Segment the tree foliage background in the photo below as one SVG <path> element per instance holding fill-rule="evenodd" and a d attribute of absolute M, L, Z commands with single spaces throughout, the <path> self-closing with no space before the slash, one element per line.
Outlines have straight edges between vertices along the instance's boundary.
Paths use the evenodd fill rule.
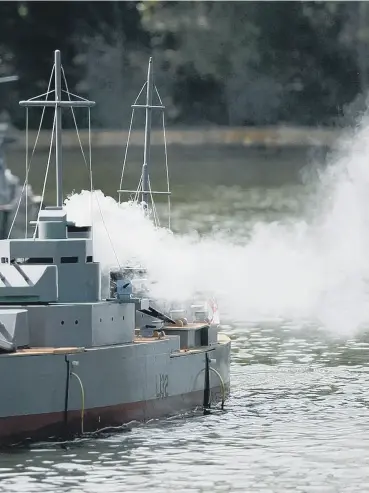
<path fill-rule="evenodd" d="M 0 105 L 10 113 L 14 124 L 22 127 L 24 118 L 23 110 L 18 107 L 18 101 L 46 91 L 52 65 L 53 50 L 60 49 L 70 91 L 95 100 L 98 104 L 93 113 L 94 127 L 119 128 L 128 124 L 132 104 L 145 79 L 148 57 L 154 56 L 156 82 L 172 125 L 271 125 L 283 123 L 306 125 L 330 125 L 347 120 L 354 113 L 364 109 L 369 81 L 369 4 L 365 2 L 304 2 L 152 1 L 108 1 L 30 2 L 0 1 L 0 75 L 19 74 L 20 82 L 0 85 Z M 33 114 L 31 126 L 37 126 L 39 115 Z M 72 119 L 66 114 L 64 125 L 72 125 Z"/>

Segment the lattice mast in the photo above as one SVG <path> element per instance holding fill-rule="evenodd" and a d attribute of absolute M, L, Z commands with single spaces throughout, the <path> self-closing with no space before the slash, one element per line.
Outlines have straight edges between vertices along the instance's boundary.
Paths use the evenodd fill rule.
<path fill-rule="evenodd" d="M 54 53 L 54 64 L 53 69 L 54 73 L 55 87 L 54 91 L 55 96 L 54 100 L 32 98 L 25 101 L 20 101 L 20 106 L 29 107 L 55 107 L 55 146 L 56 184 L 56 206 L 61 209 L 63 205 L 63 187 L 62 146 L 62 116 L 61 112 L 62 108 L 89 107 L 89 108 L 94 106 L 95 102 L 81 98 L 78 100 L 62 100 L 62 86 L 61 82 L 62 78 L 62 69 L 60 51 L 56 50 Z"/>

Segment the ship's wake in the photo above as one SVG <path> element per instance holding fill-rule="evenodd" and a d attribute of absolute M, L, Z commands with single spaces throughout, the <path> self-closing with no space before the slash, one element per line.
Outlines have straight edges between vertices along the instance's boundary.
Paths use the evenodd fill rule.
<path fill-rule="evenodd" d="M 93 219 L 95 259 L 99 260 L 105 273 L 111 268 L 129 264 L 139 264 L 147 268 L 151 296 L 171 302 L 188 300 L 199 293 L 216 296 L 222 313 L 234 320 L 243 321 L 280 318 L 313 320 L 335 333 L 352 334 L 369 324 L 369 189 L 369 127 L 366 118 L 352 136 L 341 143 L 340 148 L 319 178 L 319 191 L 307 208 L 316 212 L 309 214 L 309 220 L 292 220 L 289 224 L 260 222 L 254 226 L 251 236 L 243 244 L 218 236 L 193 234 L 189 235 L 173 234 L 164 228 L 155 228 L 151 220 L 144 216 L 140 207 L 130 202 L 120 204 L 96 190 L 94 199 L 88 191 L 72 195 L 66 202 L 69 218 L 80 224 L 91 223 L 91 206 Z"/>

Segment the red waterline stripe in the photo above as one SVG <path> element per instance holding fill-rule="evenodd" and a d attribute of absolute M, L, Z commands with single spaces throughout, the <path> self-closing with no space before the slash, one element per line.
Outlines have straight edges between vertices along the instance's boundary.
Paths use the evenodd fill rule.
<path fill-rule="evenodd" d="M 120 404 L 106 407 L 99 407 L 85 410 L 84 417 L 84 432 L 93 432 L 103 428 L 121 426 L 132 421 L 143 422 L 155 418 L 159 418 L 194 409 L 203 405 L 203 390 L 189 393 L 172 396 L 166 398 Z M 32 441 L 45 440 L 49 438 L 60 438 L 67 433 L 73 435 L 81 432 L 81 410 L 68 411 L 68 420 L 66 425 L 64 412 L 47 413 L 28 415 L 13 416 L 0 418 L 0 446 L 17 443 L 28 439 Z M 213 387 L 211 390 L 212 402 L 221 400 L 221 391 L 220 387 Z"/>

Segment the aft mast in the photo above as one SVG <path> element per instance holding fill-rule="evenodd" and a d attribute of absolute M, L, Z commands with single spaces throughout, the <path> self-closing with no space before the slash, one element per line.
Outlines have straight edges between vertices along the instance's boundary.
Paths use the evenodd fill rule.
<path fill-rule="evenodd" d="M 62 127 L 61 112 L 62 108 L 89 107 L 93 107 L 95 102 L 80 98 L 77 100 L 62 100 L 62 86 L 61 82 L 62 78 L 62 70 L 60 51 L 56 50 L 54 53 L 54 65 L 53 69 L 54 73 L 55 87 L 54 91 L 55 95 L 55 100 L 42 100 L 34 98 L 24 101 L 20 101 L 20 106 L 29 107 L 55 107 L 55 147 L 56 151 L 55 155 L 56 173 L 56 208 L 62 208 L 63 204 L 63 192 L 62 175 L 63 171 L 62 166 Z"/>
<path fill-rule="evenodd" d="M 149 193 L 149 167 L 150 163 L 151 131 L 151 120 L 152 104 L 154 84 L 153 83 L 153 70 L 152 57 L 149 60 L 147 80 L 146 103 L 145 137 L 144 144 L 144 160 L 142 170 L 143 187 L 142 196 L 142 200 L 146 208 L 148 203 Z"/>
<path fill-rule="evenodd" d="M 144 210 L 148 212 L 148 204 L 151 197 L 152 207 L 153 211 L 156 216 L 155 206 L 153 199 L 153 195 L 160 194 L 168 196 L 168 210 L 169 214 L 168 219 L 170 229 L 170 201 L 169 197 L 171 193 L 169 189 L 169 178 L 167 160 L 167 152 L 165 136 L 165 130 L 164 113 L 165 107 L 162 103 L 154 81 L 153 59 L 150 57 L 148 66 L 147 79 L 132 107 L 132 114 L 131 123 L 129 131 L 125 156 L 123 166 L 120 184 L 120 189 L 118 190 L 119 198 L 121 193 L 135 193 L 135 202 L 140 197 Z M 144 140 L 144 151 L 140 182 L 136 190 L 122 190 L 123 177 L 125 169 L 127 153 L 131 131 L 134 113 L 135 109 L 143 109 L 144 107 L 146 115 L 145 121 Z M 153 191 L 151 188 L 149 173 L 151 162 L 151 145 L 152 123 L 152 110 L 161 109 L 163 116 L 163 125 L 165 152 L 165 163 L 167 175 L 167 183 L 168 191 Z M 137 104 L 137 102 L 146 85 L 146 99 L 145 104 Z M 160 104 L 153 104 L 154 92 L 156 92 Z"/>
<path fill-rule="evenodd" d="M 152 57 L 150 57 L 148 67 L 146 86 L 146 105 L 135 104 L 132 105 L 133 110 L 136 108 L 145 108 L 146 117 L 145 120 L 144 145 L 144 154 L 141 178 L 142 176 L 142 191 L 141 193 L 143 206 L 147 211 L 149 198 L 154 193 L 161 193 L 159 192 L 152 192 L 149 177 L 151 142 L 152 122 L 152 109 L 159 109 L 163 110 L 166 108 L 162 105 L 153 105 L 153 97 L 155 85 L 154 84 L 153 62 Z"/>

